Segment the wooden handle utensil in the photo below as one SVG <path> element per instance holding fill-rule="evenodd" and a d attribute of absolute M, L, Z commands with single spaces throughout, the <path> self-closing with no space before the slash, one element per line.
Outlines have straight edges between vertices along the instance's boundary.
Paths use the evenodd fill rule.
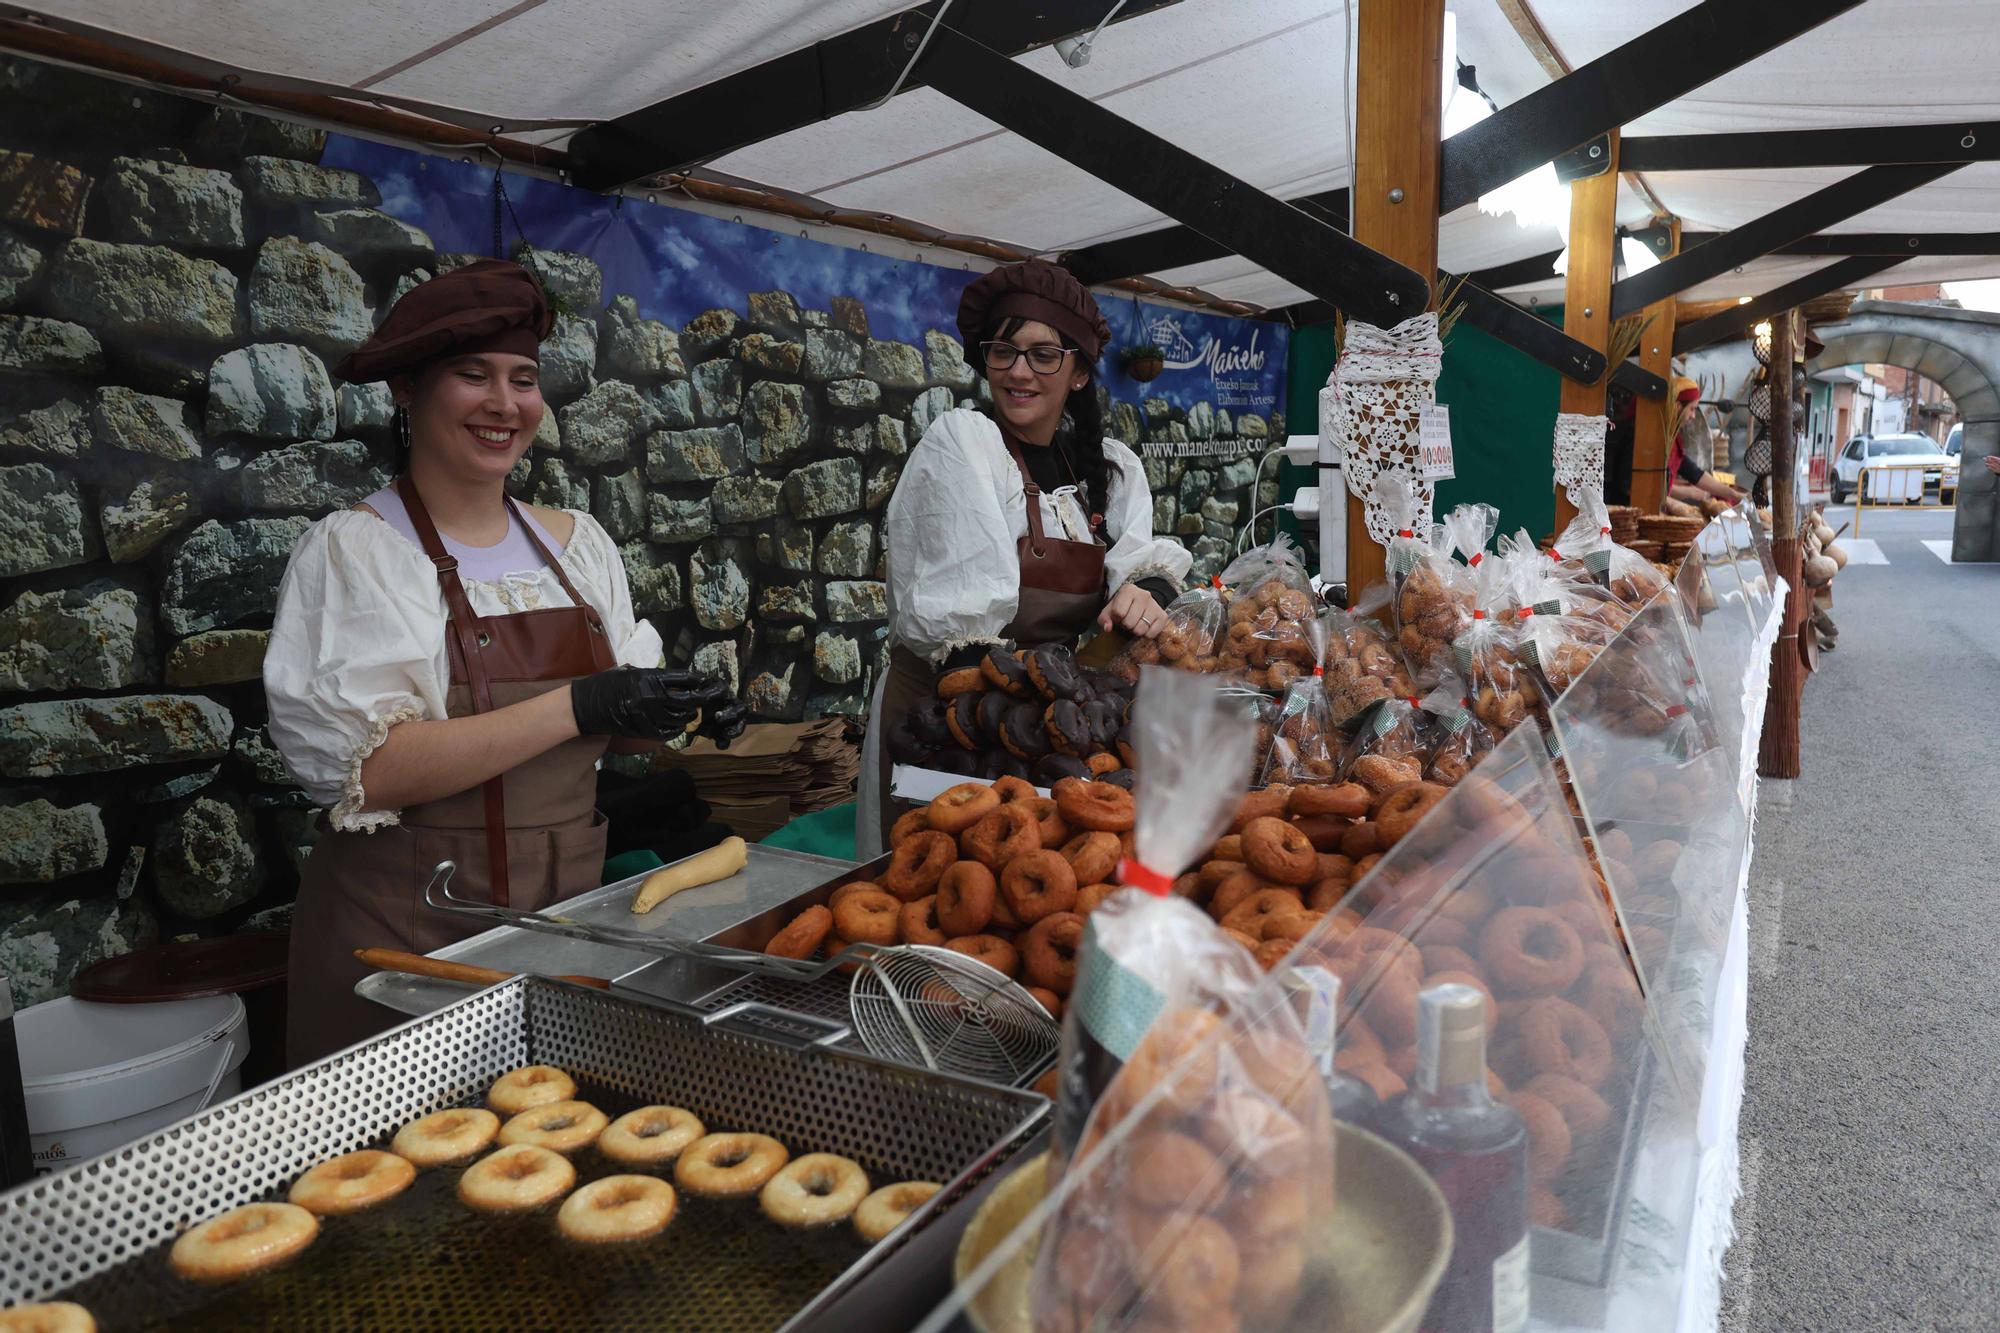
<path fill-rule="evenodd" d="M 483 986 L 508 980 L 520 974 L 384 948 L 354 949 L 356 959 L 373 968 Z M 609 979 L 588 976 L 564 975 L 553 979 L 601 989 L 609 989 Z"/>

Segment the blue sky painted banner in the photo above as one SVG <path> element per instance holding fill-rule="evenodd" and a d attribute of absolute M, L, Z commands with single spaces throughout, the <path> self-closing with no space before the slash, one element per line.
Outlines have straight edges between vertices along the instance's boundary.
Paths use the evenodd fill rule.
<path fill-rule="evenodd" d="M 644 315 L 678 328 L 708 308 L 746 309 L 747 293 L 777 288 L 790 292 L 802 305 L 826 310 L 833 296 L 852 296 L 864 302 L 873 336 L 918 344 L 927 329 L 955 334 L 959 294 L 977 272 L 892 258 L 784 231 L 631 198 L 608 197 L 542 178 L 507 173 L 504 185 L 513 210 L 503 225 L 509 251 L 523 232 L 532 247 L 585 254 L 600 264 L 606 295 L 630 294 Z M 1237 319 L 1098 293 L 1113 337 L 1099 371 L 1114 398 L 1135 403 L 1159 397 L 1184 410 L 1201 401 L 1235 412 L 1283 410 L 1288 330 L 1283 324 Z M 492 246 L 492 169 L 485 166 L 331 134 L 322 164 L 366 174 L 381 189 L 383 211 L 425 231 L 442 252 L 490 253 Z M 1137 384 L 1117 367 L 1117 351 L 1147 341 L 1164 350 L 1168 368 L 1151 383 Z"/>

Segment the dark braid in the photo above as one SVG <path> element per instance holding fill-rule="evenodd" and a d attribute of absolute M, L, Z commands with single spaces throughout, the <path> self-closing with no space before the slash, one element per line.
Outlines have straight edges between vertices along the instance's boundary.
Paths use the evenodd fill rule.
<path fill-rule="evenodd" d="M 1084 486 L 1087 516 L 1105 515 L 1108 511 L 1109 464 L 1104 449 L 1104 421 L 1095 378 L 1095 368 L 1071 339 L 1058 333 L 1063 345 L 1077 354 L 1089 377 L 1084 387 L 1068 395 L 1063 418 L 1050 444 L 1066 449 Z M 982 340 L 1010 340 L 1028 320 L 1010 316 L 984 333 Z"/>

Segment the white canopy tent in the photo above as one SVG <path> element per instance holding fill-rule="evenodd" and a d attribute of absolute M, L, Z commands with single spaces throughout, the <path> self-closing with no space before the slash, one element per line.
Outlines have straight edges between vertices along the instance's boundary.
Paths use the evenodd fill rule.
<path fill-rule="evenodd" d="M 243 86 L 326 94 L 339 105 L 383 105 L 559 151 L 578 128 L 690 91 L 909 7 L 894 0 L 569 0 L 436 0 L 420 7 L 395 0 L 39 0 L 27 10 L 45 26 L 207 75 L 240 74 Z M 1284 199 L 1347 184 L 1346 56 L 1353 0 L 1184 0 L 1116 22 L 1097 37 L 1089 63 L 1073 70 L 1048 46 L 1021 55 L 1021 63 Z M 930 89 L 915 87 L 886 103 L 758 141 L 706 164 L 712 173 L 1049 255 L 1174 224 L 1172 220 Z M 1625 126 L 1628 136 L 2000 120 L 2000 12 L 1987 0 L 1871 0 Z M 1458 55 L 1501 108 L 1551 81 L 1550 63 L 1584 64 L 1694 5 L 1691 0 L 1452 0 Z M 1643 184 L 1689 231 L 1726 232 L 1862 168 L 1655 172 Z M 2000 163 L 1975 163 L 1827 229 L 1832 233 L 1982 231 L 2000 214 Z M 1557 231 L 1463 207 L 1441 221 L 1440 263 L 1452 271 L 1480 270 L 1559 249 Z M 1151 276 L 1261 307 L 1283 307 L 1310 295 L 1259 266 L 1231 256 Z M 1685 301 L 1754 295 L 1829 264 L 1825 256 L 1761 258 L 1680 294 Z M 1868 281 L 1874 285 L 2000 276 L 2000 255 L 1913 258 Z M 1645 226 L 1654 206 L 1630 178 L 1620 186 L 1620 223 Z M 1561 300 L 1561 279 L 1507 289 L 1517 301 Z M 1537 21 L 1549 49 L 1537 53 L 1523 33 Z M 966 12 L 993 0 L 955 0 Z"/>

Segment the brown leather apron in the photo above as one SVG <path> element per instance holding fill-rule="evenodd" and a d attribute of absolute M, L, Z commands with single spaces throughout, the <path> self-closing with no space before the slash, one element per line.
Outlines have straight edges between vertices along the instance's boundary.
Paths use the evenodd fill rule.
<path fill-rule="evenodd" d="M 1107 547 L 1096 541 L 1080 542 L 1046 536 L 1040 504 L 1041 491 L 1031 477 L 1017 442 L 1002 436 L 1023 481 L 1028 532 L 1017 540 L 1019 591 L 1016 614 L 1000 634 L 1021 647 L 1056 644 L 1071 648 L 1099 614 L 1106 600 L 1104 565 Z M 893 763 L 886 751 L 890 720 L 903 716 L 937 688 L 938 669 L 898 643 L 891 648 L 879 715 L 871 720 L 870 743 L 880 747 L 878 803 L 884 848 L 896 816 L 890 796 Z"/>
<path fill-rule="evenodd" d="M 453 894 L 533 911 L 599 886 L 608 830 L 595 808 L 595 766 L 609 742 L 602 736 L 573 738 L 479 786 L 403 811 L 399 823 L 370 833 L 326 831 L 306 862 L 293 921 L 289 964 L 287 1058 L 293 1067 L 356 1043 L 400 1021 L 400 1014 L 354 995 L 353 986 L 371 970 L 353 958 L 353 949 L 375 946 L 427 953 L 487 928 L 487 923 L 426 907 L 422 893 L 436 863 L 448 859 L 457 863 Z M 510 499 L 510 511 L 574 604 L 492 617 L 477 616 L 424 504 L 406 475 L 396 483 L 425 551 L 435 566 L 448 614 L 447 647 L 450 668 L 446 716 L 455 718 L 509 706 L 616 664 L 602 621 Z"/>

